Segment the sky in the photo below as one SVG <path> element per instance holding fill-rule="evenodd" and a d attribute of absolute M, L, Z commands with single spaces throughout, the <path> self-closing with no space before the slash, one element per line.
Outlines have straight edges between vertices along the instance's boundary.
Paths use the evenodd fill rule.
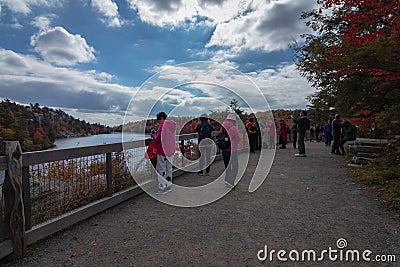
<path fill-rule="evenodd" d="M 145 119 L 148 109 L 153 114 L 159 111 L 175 111 L 175 115 L 196 115 L 224 109 L 233 98 L 238 99 L 241 106 L 250 111 L 260 111 L 272 109 L 304 109 L 308 103 L 306 98 L 315 91 L 296 69 L 292 50 L 289 46 L 292 42 L 302 43 L 300 35 L 311 31 L 300 18 L 301 13 L 317 7 L 316 1 L 312 0 L 81 0 L 0 0 L 0 99 L 9 99 L 21 104 L 38 103 L 42 106 L 60 109 L 75 117 L 91 122 L 115 126 L 129 120 Z"/>

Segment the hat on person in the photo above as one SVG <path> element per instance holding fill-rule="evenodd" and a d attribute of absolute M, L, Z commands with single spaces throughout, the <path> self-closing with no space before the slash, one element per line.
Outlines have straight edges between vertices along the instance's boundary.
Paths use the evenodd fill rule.
<path fill-rule="evenodd" d="M 232 114 L 228 114 L 227 118 L 225 119 L 230 120 L 236 121 L 236 116 L 235 115 L 231 113 Z"/>
<path fill-rule="evenodd" d="M 204 118 L 208 119 L 208 115 L 204 113 L 200 115 L 199 118 Z"/>

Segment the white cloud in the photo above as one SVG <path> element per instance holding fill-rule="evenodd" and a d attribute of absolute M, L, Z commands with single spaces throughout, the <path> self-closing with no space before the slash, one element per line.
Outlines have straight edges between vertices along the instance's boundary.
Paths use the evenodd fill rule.
<path fill-rule="evenodd" d="M 92 0 L 91 2 L 91 6 L 106 18 L 104 21 L 109 27 L 120 27 L 122 26 L 122 22 L 119 17 L 118 8 L 117 4 L 114 1 L 110 0 Z"/>
<path fill-rule="evenodd" d="M 300 34 L 310 31 L 299 18 L 302 12 L 316 7 L 315 1 L 267 0 L 187 0 L 172 0 L 168 1 L 158 0 L 128 0 L 131 5 L 137 12 L 142 21 L 160 27 L 171 27 L 203 25 L 215 26 L 215 30 L 206 47 L 214 50 L 214 60 L 221 61 L 239 56 L 248 51 L 257 51 L 268 52 L 282 50 L 287 50 L 290 43 L 300 39 Z"/>
<path fill-rule="evenodd" d="M 194 23 L 205 19 L 208 24 L 213 25 L 226 21 L 228 21 L 246 12 L 251 5 L 252 1 L 250 0 L 223 0 L 219 1 L 189 0 L 172 0 L 168 1 L 162 0 L 128 0 L 132 8 L 136 10 L 142 21 L 157 26 L 164 27 L 162 26 L 175 27 L 189 23 Z"/>
<path fill-rule="evenodd" d="M 71 111 L 73 115 L 91 122 L 99 122 L 111 125 L 122 124 L 124 114 L 130 100 L 135 101 L 134 108 L 129 110 L 130 119 L 134 120 L 147 118 L 149 110 L 155 105 L 155 109 L 166 110 L 176 108 L 175 114 L 184 115 L 196 115 L 213 110 L 223 110 L 233 98 L 238 99 L 244 99 L 256 111 L 269 109 L 260 96 L 265 95 L 269 105 L 272 109 L 283 108 L 304 108 L 308 102 L 304 99 L 314 91 L 305 79 L 298 74 L 294 65 L 283 65 L 278 69 L 269 69 L 244 75 L 228 66 L 220 68 L 215 65 L 207 65 L 203 68 L 200 63 L 196 62 L 191 65 L 183 65 L 159 67 L 163 71 L 150 80 L 134 95 L 137 89 L 112 83 L 113 75 L 92 70 L 84 72 L 74 69 L 55 67 L 32 56 L 21 55 L 10 50 L 0 49 L 0 98 L 9 98 L 21 103 L 37 102 L 42 105 L 61 108 L 66 111 Z M 260 88 L 261 92 L 255 88 L 253 82 Z"/>
<path fill-rule="evenodd" d="M 1 12 L 1 7 L 5 7 L 8 9 L 12 12 L 25 14 L 29 14 L 31 11 L 32 7 L 39 6 L 51 7 L 58 6 L 62 5 L 62 1 L 58 0 L 0 0 L 0 10 Z"/>
<path fill-rule="evenodd" d="M 282 108 L 284 109 L 305 108 L 309 103 L 306 99 L 306 97 L 314 93 L 314 90 L 308 82 L 306 78 L 301 77 L 294 64 L 286 64 L 277 69 L 268 69 L 258 72 L 248 74 L 260 88 L 266 97 L 268 102 L 272 109 L 278 109 Z"/>
<path fill-rule="evenodd" d="M 7 98 L 24 104 L 37 102 L 45 106 L 54 107 L 58 107 L 64 110 L 76 110 L 79 117 L 90 121 L 88 118 L 98 118 L 100 122 L 110 125 L 122 124 L 122 117 L 135 88 L 128 87 L 116 84 L 111 82 L 113 75 L 95 71 L 88 71 L 84 72 L 74 69 L 55 67 L 48 63 L 38 59 L 32 56 L 22 55 L 10 50 L 0 49 L 0 98 Z M 115 119 L 119 117 L 120 121 Z"/>
<path fill-rule="evenodd" d="M 51 20 L 56 16 L 55 14 L 51 14 L 51 15 L 42 16 L 38 16 L 33 19 L 31 23 L 31 25 L 32 25 L 40 29 L 40 30 L 44 30 L 48 29 L 51 24 Z"/>
<path fill-rule="evenodd" d="M 80 63 L 87 63 L 95 60 L 95 49 L 87 44 L 84 38 L 77 34 L 74 35 L 69 33 L 68 31 L 61 27 L 42 29 L 39 33 L 31 37 L 31 44 L 38 53 L 40 53 L 44 60 L 60 66 L 71 66 Z"/>
<path fill-rule="evenodd" d="M 231 99 L 236 99 L 243 103 L 242 107 L 248 112 L 265 111 L 271 108 L 304 108 L 307 102 L 304 98 L 314 92 L 304 78 L 300 77 L 294 65 L 285 65 L 276 70 L 270 69 L 259 72 L 244 74 L 228 66 L 207 62 L 194 62 L 173 66 L 158 67 L 161 71 L 148 80 L 133 98 L 128 113 L 138 116 L 143 120 L 148 115 L 162 110 L 169 112 L 174 109 L 181 115 L 199 115 L 210 110 L 224 110 L 229 106 Z M 155 104 L 154 111 L 150 110 Z"/>
<path fill-rule="evenodd" d="M 193 65 L 186 64 L 174 66 L 159 66 L 157 69 L 161 71 L 150 80 L 148 88 L 145 87 L 142 96 L 138 95 L 141 100 L 150 99 L 151 93 L 154 93 L 154 99 L 149 102 L 156 101 L 156 96 L 162 95 L 163 90 L 168 92 L 168 88 L 173 88 L 181 84 L 185 84 L 177 88 L 183 93 L 175 94 L 175 100 L 178 95 L 181 99 L 179 103 L 187 103 L 183 106 L 191 107 L 191 102 L 201 99 L 207 99 L 209 104 L 203 103 L 200 107 L 196 107 L 195 110 L 202 109 L 199 113 L 208 111 L 211 107 L 216 108 L 218 105 L 214 101 L 218 100 L 220 106 L 222 102 L 227 106 L 232 98 L 247 100 L 248 105 L 257 110 L 267 110 L 268 108 L 262 100 L 262 96 L 265 96 L 269 106 L 273 109 L 286 108 L 304 108 L 308 103 L 306 97 L 312 94 L 314 90 L 305 78 L 300 76 L 294 64 L 284 64 L 276 69 L 266 69 L 261 71 L 243 74 L 233 69 L 228 65 L 210 65 L 207 63 L 203 65 L 198 62 L 194 62 Z M 161 83 L 166 87 L 153 91 L 154 80 Z M 192 111 L 188 109 L 188 114 Z M 257 87 L 262 91 L 258 91 Z M 215 66 L 214 68 L 208 66 Z"/>
<path fill-rule="evenodd" d="M 250 12 L 245 16 L 241 16 L 224 23 L 218 24 L 210 40 L 205 47 L 209 48 L 214 47 L 221 48 L 221 51 L 217 52 L 214 58 L 218 61 L 231 58 L 242 54 L 247 51 L 256 51 L 269 52 L 288 49 L 288 45 L 292 42 L 300 39 L 300 34 L 310 31 L 300 19 L 301 12 L 315 7 L 314 1 L 299 1 L 279 0 L 268 3 L 264 1 L 260 2 L 254 7 L 254 11 Z"/>

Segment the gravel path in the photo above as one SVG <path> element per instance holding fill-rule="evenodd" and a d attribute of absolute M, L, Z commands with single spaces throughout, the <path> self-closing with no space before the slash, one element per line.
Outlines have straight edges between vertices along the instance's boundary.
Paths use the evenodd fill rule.
<path fill-rule="evenodd" d="M 343 157 L 329 154 L 330 150 L 320 143 L 306 143 L 308 158 L 295 158 L 293 148 L 277 150 L 275 161 L 267 179 L 259 189 L 251 194 L 247 190 L 254 165 L 250 166 L 237 188 L 218 201 L 205 206 L 194 208 L 178 208 L 163 204 L 144 194 L 130 200 L 54 235 L 29 247 L 28 256 L 17 262 L 5 264 L 3 266 L 400 266 L 400 222 L 398 214 L 383 207 L 383 203 L 371 190 L 363 188 L 352 181 L 343 165 Z M 294 257 L 297 250 L 300 254 L 305 250 L 316 250 L 318 258 L 322 250 L 331 248 L 339 251 L 335 255 L 345 254 L 349 250 L 372 250 L 371 261 L 378 254 L 386 255 L 393 254 L 398 258 L 396 263 L 358 262 L 351 262 L 343 260 L 330 261 L 328 253 L 324 254 L 324 260 L 319 262 L 306 261 L 298 262 L 289 260 L 289 254 Z M 276 251 L 271 262 L 269 257 L 263 262 L 257 258 L 258 251 L 264 249 L 265 245 L 271 250 L 285 250 L 287 262 L 278 261 Z M 206 179 L 193 174 L 179 178 L 179 183 L 185 180 Z M 222 170 L 222 161 L 212 165 L 212 172 L 219 174 Z M 336 241 L 343 237 L 347 242 L 347 248 L 338 249 Z M 257 161 L 257 154 L 251 154 L 252 163 Z"/>

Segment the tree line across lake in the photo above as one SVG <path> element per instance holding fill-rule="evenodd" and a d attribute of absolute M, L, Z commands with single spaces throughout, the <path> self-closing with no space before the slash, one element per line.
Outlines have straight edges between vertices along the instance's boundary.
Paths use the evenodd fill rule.
<path fill-rule="evenodd" d="M 109 133 L 115 130 L 114 128 L 96 123 L 94 124 L 74 118 L 63 111 L 59 109 L 57 110 L 46 107 L 42 107 L 38 104 L 22 105 L 16 103 L 9 100 L 4 100 L 0 102 L 0 153 L 4 154 L 3 141 L 19 141 L 23 151 L 33 151 L 47 149 L 53 147 L 56 138 L 61 138 L 82 136 Z"/>

